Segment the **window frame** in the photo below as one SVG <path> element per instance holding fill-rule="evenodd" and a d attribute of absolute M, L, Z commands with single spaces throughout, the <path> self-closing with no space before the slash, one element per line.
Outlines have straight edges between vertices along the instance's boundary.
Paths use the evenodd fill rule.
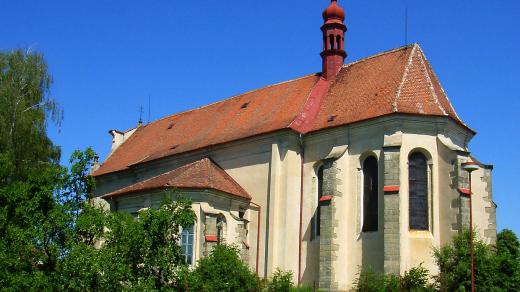
<path fill-rule="evenodd" d="M 380 202 L 379 198 L 380 196 L 380 184 L 379 161 L 376 155 L 372 154 L 369 154 L 362 159 L 360 165 L 359 172 L 360 170 L 360 229 L 361 233 L 370 233 L 379 232 L 379 226 L 380 220 L 379 216 Z M 375 200 L 377 207 L 375 211 L 376 221 L 375 230 L 365 230 L 365 217 L 366 213 L 365 206 L 366 197 L 365 180 L 365 164 L 368 159 L 374 159 L 375 163 L 375 173 L 376 177 L 375 182 L 376 182 L 375 193 Z"/>
<path fill-rule="evenodd" d="M 431 157 L 428 152 L 426 152 L 421 149 L 414 149 L 409 153 L 407 161 L 407 166 L 408 176 L 407 180 L 408 186 L 408 227 L 409 231 L 418 232 L 432 232 L 433 228 L 433 184 L 433 167 Z M 424 199 L 426 202 L 426 209 L 425 207 L 426 215 L 426 228 L 412 227 L 412 210 L 411 195 L 412 187 L 411 180 L 412 176 L 411 171 L 411 158 L 415 155 L 421 155 L 424 160 L 424 181 L 425 185 L 424 188 L 425 194 Z"/>
<path fill-rule="evenodd" d="M 187 253 L 184 253 L 184 248 L 187 244 L 189 247 L 189 236 L 186 243 L 185 243 L 183 239 L 186 228 L 181 226 L 180 229 L 180 234 L 179 245 L 181 249 L 180 254 L 181 257 L 186 264 L 192 266 L 195 264 L 196 242 L 196 223 L 195 223 L 190 226 L 187 228 L 191 228 L 191 233 L 187 233 L 189 234 L 187 235 L 192 237 L 191 244 L 191 259 Z M 188 259 L 190 259 L 189 263 Z"/>

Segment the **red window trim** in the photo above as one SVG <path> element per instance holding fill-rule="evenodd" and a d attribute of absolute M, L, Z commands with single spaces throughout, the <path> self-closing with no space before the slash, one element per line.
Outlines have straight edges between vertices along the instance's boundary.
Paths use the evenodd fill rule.
<path fill-rule="evenodd" d="M 400 186 L 395 185 L 391 185 L 389 186 L 384 186 L 384 191 L 385 193 L 390 192 L 399 192 L 400 188 Z"/>
<path fill-rule="evenodd" d="M 461 194 L 469 196 L 471 195 L 470 190 L 467 188 L 458 188 L 458 190 Z"/>
<path fill-rule="evenodd" d="M 205 238 L 206 242 L 218 242 L 218 238 L 217 235 L 205 235 Z"/>
<path fill-rule="evenodd" d="M 326 202 L 331 201 L 333 197 L 330 195 L 325 195 L 327 196 L 322 196 L 319 200 L 319 202 Z"/>

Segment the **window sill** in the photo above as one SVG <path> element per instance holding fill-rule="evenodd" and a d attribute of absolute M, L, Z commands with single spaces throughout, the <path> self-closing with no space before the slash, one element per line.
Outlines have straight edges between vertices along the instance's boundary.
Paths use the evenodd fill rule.
<path fill-rule="evenodd" d="M 377 230 L 373 231 L 361 231 L 361 234 L 376 234 L 380 232 Z"/>
<path fill-rule="evenodd" d="M 409 232 L 408 233 L 410 238 L 418 238 L 433 239 L 433 234 L 428 230 L 409 230 Z"/>
<path fill-rule="evenodd" d="M 215 235 L 205 235 L 205 241 L 208 242 L 218 242 L 218 237 Z"/>

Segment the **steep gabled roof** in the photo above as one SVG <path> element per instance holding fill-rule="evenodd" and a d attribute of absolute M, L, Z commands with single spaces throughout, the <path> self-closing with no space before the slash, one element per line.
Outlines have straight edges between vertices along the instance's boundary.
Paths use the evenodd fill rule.
<path fill-rule="evenodd" d="M 437 116 L 448 116 L 463 125 L 452 106 L 419 46 L 414 44 L 370 57 L 344 66 L 329 89 L 328 95 L 323 101 L 318 114 L 310 131 L 315 131 L 331 127 L 348 124 L 396 113 Z"/>
<path fill-rule="evenodd" d="M 284 129 L 291 129 L 301 134 L 375 118 L 396 113 L 449 117 L 462 126 L 468 128 L 457 115 L 420 47 L 414 44 L 369 57 L 343 66 L 333 83 L 328 81 L 315 74 L 256 90 L 193 110 L 180 113 L 167 117 L 141 127 L 108 158 L 94 174 L 96 176 L 123 170 L 137 164 L 169 156 Z"/>
<path fill-rule="evenodd" d="M 232 178 L 221 168 L 214 163 L 208 158 L 204 158 L 160 175 L 118 190 L 103 196 L 103 198 L 107 198 L 121 195 L 149 190 L 172 188 L 187 189 L 206 189 L 215 190 L 244 199 L 250 200 L 251 196 Z"/>

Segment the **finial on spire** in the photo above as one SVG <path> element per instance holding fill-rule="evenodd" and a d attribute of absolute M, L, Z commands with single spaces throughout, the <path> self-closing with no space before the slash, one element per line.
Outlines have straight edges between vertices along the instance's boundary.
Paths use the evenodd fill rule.
<path fill-rule="evenodd" d="M 322 76 L 328 80 L 333 80 L 341 68 L 346 57 L 344 42 L 344 34 L 346 30 L 346 27 L 343 22 L 345 18 L 345 11 L 338 5 L 337 0 L 332 0 L 328 7 L 324 10 L 322 15 L 324 20 L 324 24 L 321 28 L 323 35 L 323 51 L 321 54 L 323 61 Z"/>
<path fill-rule="evenodd" d="M 323 18 L 325 21 L 329 21 L 340 20 L 341 23 L 345 18 L 345 13 L 343 9 L 338 5 L 337 0 L 331 0 L 331 4 L 324 10 L 323 14 Z"/>

